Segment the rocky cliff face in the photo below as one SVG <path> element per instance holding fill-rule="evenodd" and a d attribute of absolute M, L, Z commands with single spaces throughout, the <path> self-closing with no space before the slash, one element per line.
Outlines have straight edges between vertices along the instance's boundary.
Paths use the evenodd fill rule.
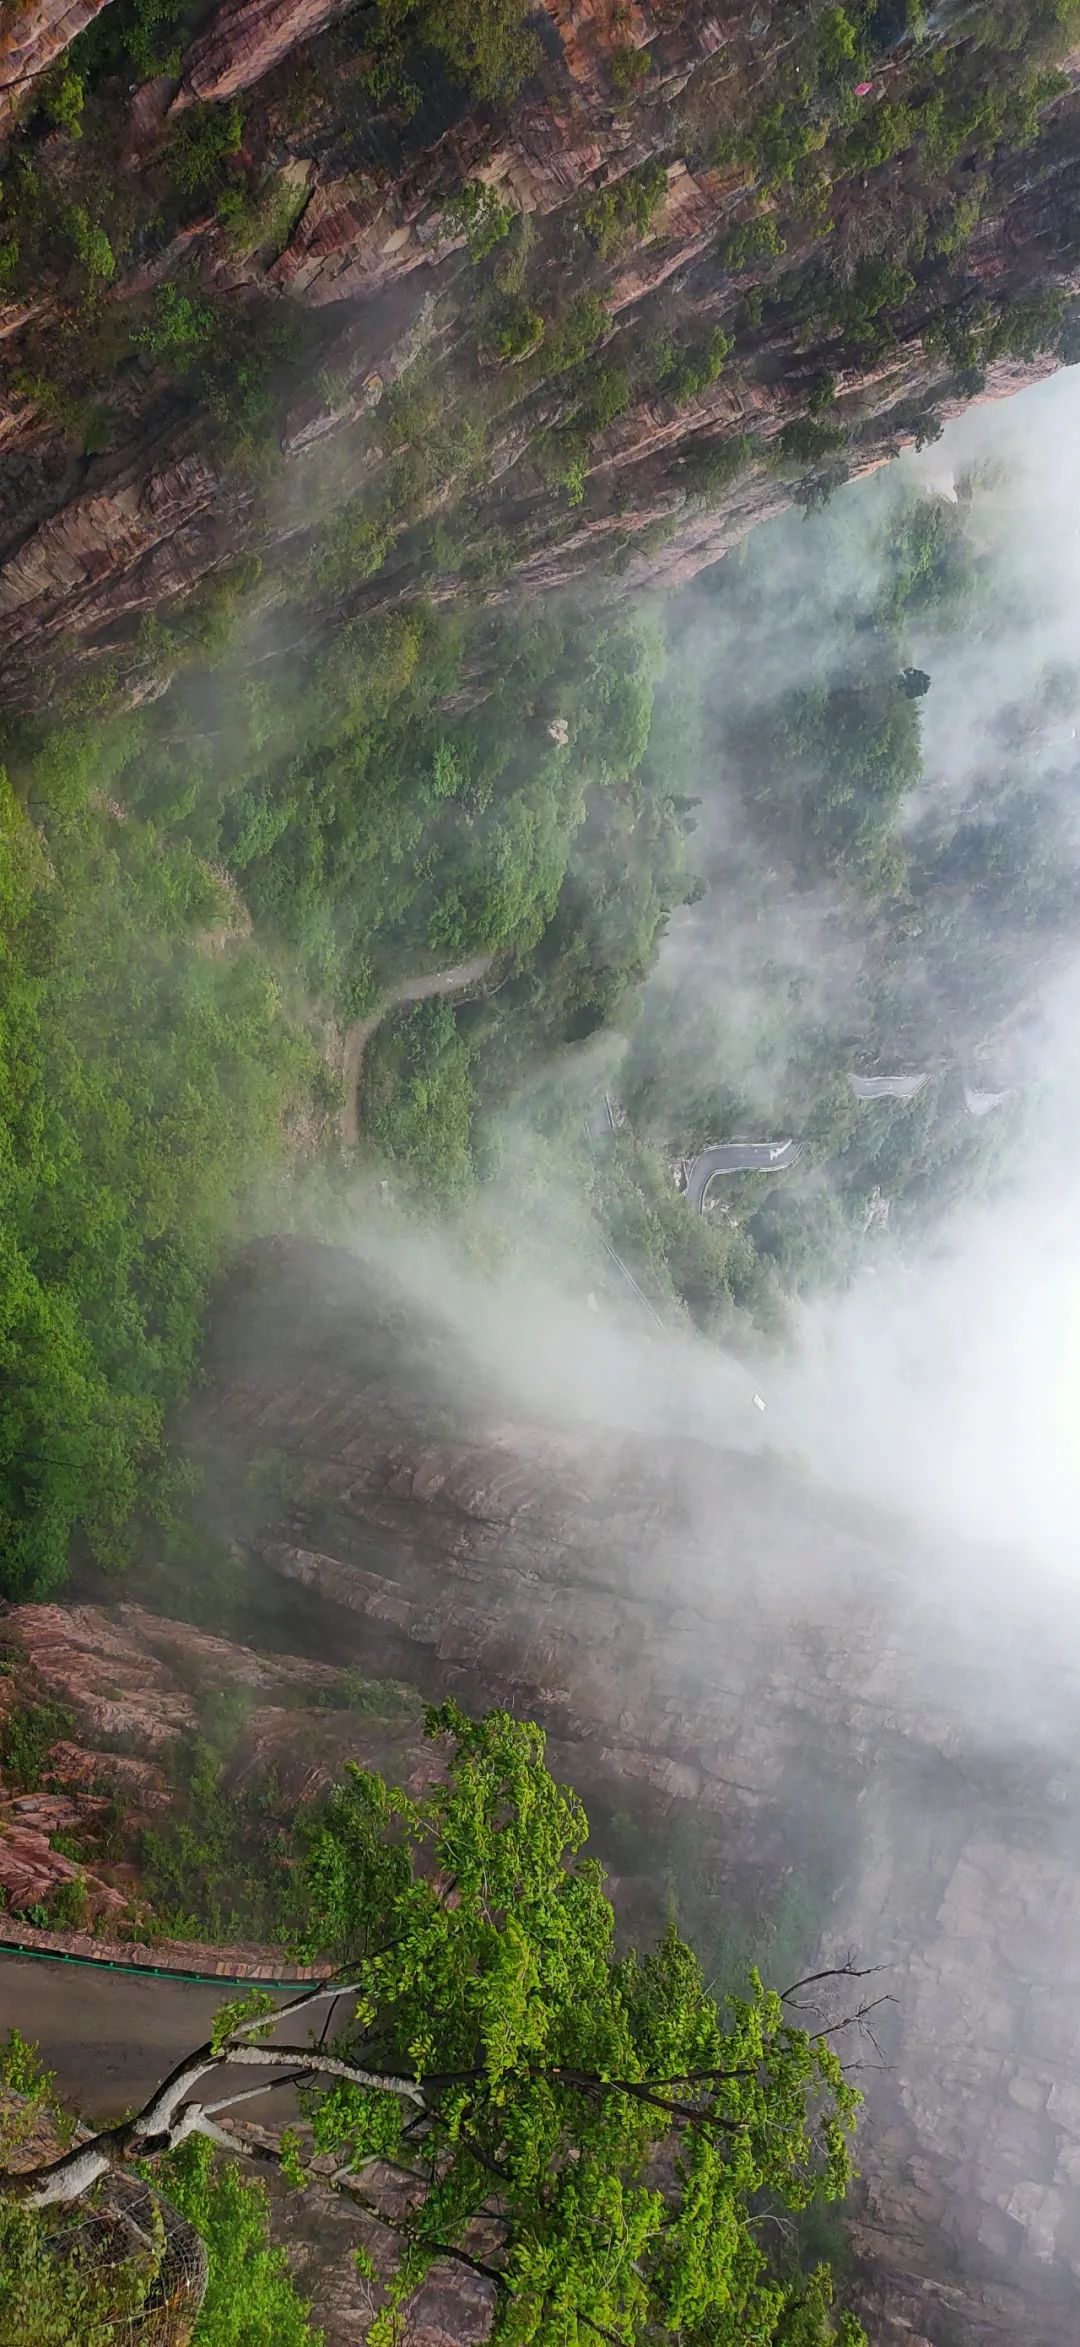
<path fill-rule="evenodd" d="M 169 1749 L 198 1722 L 197 1689 L 246 1686 L 251 1706 L 231 1767 L 237 1790 L 272 1772 L 290 1799 L 310 1798 L 353 1758 L 419 1788 L 431 1761 L 420 1732 L 424 1697 L 454 1691 L 471 1706 L 500 1703 L 546 1723 L 553 1766 L 591 1805 L 601 1854 L 618 1853 L 616 1814 L 637 1818 L 662 1849 L 688 1823 L 712 1866 L 711 1898 L 770 1907 L 827 1826 L 827 1861 L 811 1929 L 823 1960 L 881 1965 L 873 2039 L 852 2047 L 867 2095 L 854 2226 L 862 2306 L 881 2347 L 1072 2347 L 1080 2311 L 1080 2030 L 1071 1983 L 1080 1944 L 1080 1788 L 1071 1741 L 1078 1675 L 1061 1650 L 1060 1625 L 993 1607 L 1002 1559 L 936 1555 L 889 1520 L 838 1501 L 775 1459 L 524 1412 L 509 1380 L 463 1364 L 457 1331 L 411 1309 L 329 1249 L 259 1250 L 223 1304 L 211 1390 L 191 1418 L 217 1527 L 245 1550 L 251 1574 L 249 1643 L 226 1640 L 132 1606 L 25 1607 L 7 1614 L 1 1636 L 40 1699 L 66 1707 L 72 1721 L 49 1752 L 43 1789 L 0 1807 L 0 1875 L 15 1906 L 49 1895 L 72 1869 L 49 1844 L 57 1825 L 91 1833 L 105 1794 L 151 1821 L 170 1800 Z M 440 2281 L 421 2336 L 432 2347 L 483 2336 L 485 2313 Z M 320 2274 L 320 2313 L 343 2342 L 360 2316 L 341 2215 L 341 2251 Z M 109 1930 L 137 1892 L 129 1866 L 90 1868 L 93 1911 Z M 342 1695 L 349 1665 L 395 1700 L 356 1711 Z M 616 1906 L 654 1929 L 646 1882 L 615 1883 Z"/>
<path fill-rule="evenodd" d="M 339 1779 L 346 1760 L 381 1769 L 403 1784 L 421 1786 L 432 1762 L 422 1734 L 422 1705 L 415 1692 L 387 1684 L 359 1717 L 340 1668 L 280 1652 L 264 1654 L 130 1604 L 115 1607 L 31 1605 L 10 1609 L 0 1622 L 0 1640 L 7 1666 L 0 1683 L 0 1724 L 33 1708 L 46 1738 L 33 1790 L 14 1790 L 0 1759 L 0 1905 L 15 1915 L 51 1919 L 51 1901 L 65 1885 L 82 1885 L 79 1921 L 104 1936 L 129 1936 L 144 1918 L 139 1872 L 132 1860 L 141 1827 L 158 1823 L 174 1804 L 177 1783 L 169 1767 L 181 1739 L 199 1734 L 199 1691 L 216 1690 L 245 1698 L 242 1729 L 230 1767 L 229 1788 L 236 1795 L 273 1777 L 288 1805 L 306 1803 Z M 78 1863 L 54 1845 L 54 1837 L 75 1834 L 84 1856 Z"/>
<path fill-rule="evenodd" d="M 516 1417 L 493 1382 L 463 1374 L 450 1329 L 404 1315 L 341 1258 L 286 1250 L 248 1295 L 232 1297 L 217 1359 L 207 1467 L 235 1491 L 240 1460 L 287 1460 L 289 1496 L 245 1532 L 263 1571 L 281 1584 L 279 1629 L 420 1685 L 538 1715 L 552 1732 L 554 1761 L 602 1815 L 616 1808 L 718 1821 L 730 1850 L 778 1882 L 812 1819 L 832 1815 L 836 1856 L 822 1942 L 828 1955 L 884 1964 L 890 1997 L 869 2063 L 856 2239 L 867 2261 L 866 2302 L 882 2341 L 928 2340 L 932 2347 L 1067 2347 L 1080 2311 L 1080 2033 L 1070 1983 L 1080 1941 L 1080 1794 L 1067 1731 L 1076 1683 L 1049 1626 L 1030 1616 L 1031 1679 L 1017 1660 L 1016 1617 L 992 1618 L 1000 1560 L 935 1556 L 893 1524 L 834 1500 L 772 1459 Z"/>
<path fill-rule="evenodd" d="M 545 1721 L 554 1768 L 586 1795 L 603 1841 L 614 1812 L 635 1814 L 668 1840 L 686 1819 L 723 1851 L 723 1883 L 777 1896 L 823 1818 L 831 1822 L 831 1858 L 817 1932 L 823 1957 L 884 1966 L 874 2042 L 853 2049 L 867 2092 L 855 2226 L 864 2310 L 882 2347 L 1072 2347 L 1080 2304 L 1080 2034 L 1070 1982 L 1080 1940 L 1080 1786 L 1068 1744 L 1076 1677 L 1033 1612 L 1023 1626 L 1034 1660 L 1030 1679 L 1016 1666 L 1017 1618 L 992 1618 L 1000 1560 L 932 1555 L 893 1523 L 834 1499 L 774 1459 L 523 1413 L 509 1381 L 463 1363 L 455 1329 L 409 1309 L 343 1256 L 294 1247 L 257 1252 L 223 1304 L 211 1389 L 192 1417 L 218 1527 L 244 1546 L 252 1572 L 253 1645 L 239 1646 L 130 1606 L 18 1609 L 2 1627 L 42 1694 L 71 1708 L 75 1723 L 50 1756 L 51 1801 L 98 1799 L 112 1769 L 137 1773 L 119 1792 L 149 1813 L 168 1793 L 168 1744 L 197 1718 L 192 1690 L 209 1682 L 249 1687 L 253 1705 L 233 1767 L 238 1785 L 271 1768 L 293 1797 L 311 1795 L 353 1757 L 419 1785 L 427 1762 L 418 1725 L 423 1696 L 455 1690 L 467 1704 L 501 1703 Z M 386 1719 L 328 1707 L 347 1664 L 416 1693 Z M 459 2303 L 449 2282 L 422 2337 L 441 2343 L 483 2336 L 484 2308 Z M 320 2282 L 334 2339 L 360 2319 L 345 2247 Z M 0 1864 L 18 1865 L 27 1818 L 0 1816 Z M 631 1881 L 615 1897 L 632 1914 L 641 1896 Z"/>
<path fill-rule="evenodd" d="M 0 134 L 13 128 L 26 106 L 34 101 L 34 86 L 94 18 L 107 0 L 13 0 L 0 29 Z"/>
<path fill-rule="evenodd" d="M 97 650 L 145 678 L 154 645 L 139 620 L 233 568 L 243 545 L 266 560 L 252 637 L 288 602 L 293 635 L 418 588 L 438 596 L 560 584 L 597 569 L 632 582 L 685 577 L 786 501 L 874 465 L 974 396 L 1002 395 L 1068 357 L 1080 259 L 1080 108 L 1068 61 L 1055 80 L 956 11 L 923 43 L 896 36 L 904 11 L 880 9 L 865 60 L 831 54 L 826 11 L 743 3 L 724 12 L 552 1 L 532 19 L 533 63 L 514 101 L 479 98 L 425 52 L 417 107 L 374 59 L 364 11 L 339 22 L 336 0 L 286 10 L 271 0 L 222 0 L 168 70 L 133 90 L 106 50 L 75 43 L 67 63 L 87 97 L 82 119 L 35 76 L 89 13 L 31 2 L 15 16 L 21 118 L 5 174 L 2 330 L 7 388 L 0 426 L 0 643 L 11 694 L 31 690 L 31 662 Z"/>

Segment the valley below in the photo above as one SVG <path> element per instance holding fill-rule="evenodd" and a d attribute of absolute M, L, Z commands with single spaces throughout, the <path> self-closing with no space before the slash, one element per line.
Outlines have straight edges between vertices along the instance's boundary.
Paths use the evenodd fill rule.
<path fill-rule="evenodd" d="M 1074 2347 L 1080 2332 L 1080 1650 L 1073 1603 L 1080 1482 L 1080 457 L 1080 0 L 4 0 L 0 10 L 0 2347 Z"/>

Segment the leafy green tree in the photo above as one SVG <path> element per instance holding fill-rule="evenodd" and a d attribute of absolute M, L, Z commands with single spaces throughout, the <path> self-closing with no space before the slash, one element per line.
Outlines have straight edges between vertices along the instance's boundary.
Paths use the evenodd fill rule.
<path fill-rule="evenodd" d="M 646 49 L 637 47 L 630 43 L 622 42 L 611 53 L 610 66 L 612 81 L 616 89 L 625 96 L 631 92 L 648 77 L 652 69 L 652 61 Z"/>
<path fill-rule="evenodd" d="M 193 106 L 180 120 L 173 139 L 166 150 L 167 165 L 175 184 L 188 195 L 200 195 L 223 184 L 232 158 L 239 153 L 243 140 L 243 118 L 239 106 L 235 101 L 224 107 L 207 104 Z"/>
<path fill-rule="evenodd" d="M 375 64 L 368 81 L 377 97 L 394 93 L 416 104 L 420 91 L 413 74 L 425 52 L 435 52 L 450 76 L 460 87 L 488 100 L 512 98 L 539 58 L 539 45 L 527 22 L 523 0 L 388 0 L 380 12 L 375 45 Z"/>
<path fill-rule="evenodd" d="M 388 2236 L 383 2305 L 368 2331 L 369 2347 L 389 2347 L 433 2264 L 456 2260 L 489 2283 L 496 2347 L 582 2347 L 599 2337 L 622 2347 L 668 2337 L 690 2346 L 857 2347 L 864 2334 L 849 2314 L 834 2314 L 829 2268 L 784 2275 L 770 2265 L 761 2215 L 772 2206 L 798 2211 L 841 2196 L 851 2174 L 850 2140 L 858 2099 L 826 2034 L 798 2029 L 757 1976 L 721 2010 L 705 1991 L 696 1958 L 671 1930 L 648 1956 L 618 1954 L 600 1865 L 581 1856 L 589 1826 L 579 1801 L 549 1776 L 541 1731 L 497 1713 L 473 1724 L 449 1703 L 428 1715 L 445 1757 L 444 1773 L 417 1799 L 354 1767 L 308 1831 L 296 1882 L 306 1953 L 331 1951 L 342 1968 L 334 1984 L 301 1997 L 285 2014 L 347 1998 L 351 2016 L 331 2046 L 270 2043 L 265 1996 L 247 1998 L 221 2013 L 212 2039 L 179 2065 L 138 2114 L 21 2178 L 15 2192 L 35 2207 L 77 2198 L 116 2162 L 215 2130 L 203 2098 L 220 2111 L 250 2083 L 252 2073 L 309 2075 L 303 2097 L 314 2153 L 333 2157 L 335 2178 Z M 409 2186 L 393 2206 L 380 2201 L 367 2172 L 388 2161 Z M 303 2180 L 301 2139 L 282 2145 L 287 2173 Z"/>
<path fill-rule="evenodd" d="M 213 330 L 213 312 L 190 293 L 183 292 L 174 280 L 167 280 L 156 289 L 151 313 L 146 323 L 134 336 L 135 342 L 146 348 L 153 357 L 189 358 L 205 348 Z"/>
<path fill-rule="evenodd" d="M 823 418 L 809 416 L 792 420 L 783 427 L 777 437 L 777 447 L 780 457 L 787 461 L 812 463 L 838 451 L 844 444 L 845 434 L 842 426 Z"/>
<path fill-rule="evenodd" d="M 479 181 L 469 181 L 449 198 L 443 210 L 443 217 L 450 229 L 464 234 L 470 260 L 477 265 L 509 234 L 515 219 L 514 208 L 502 200 L 495 189 Z"/>
<path fill-rule="evenodd" d="M 642 236 L 649 230 L 666 194 L 668 176 L 661 163 L 652 162 L 639 166 L 591 197 L 582 209 L 582 224 L 586 234 L 600 258 L 609 257 L 623 238 L 634 232 Z"/>

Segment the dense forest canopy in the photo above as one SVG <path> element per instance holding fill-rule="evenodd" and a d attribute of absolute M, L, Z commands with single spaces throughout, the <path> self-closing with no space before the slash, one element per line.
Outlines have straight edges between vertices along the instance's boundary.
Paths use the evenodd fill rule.
<path fill-rule="evenodd" d="M 384 1161 L 404 1213 L 448 1212 L 496 1260 L 575 1200 L 567 1256 L 590 1278 L 588 1231 L 598 1226 L 661 1313 L 737 1344 L 784 1328 L 792 1300 L 848 1277 L 867 1249 L 904 1242 L 1008 1160 L 1022 1096 L 979 1119 L 966 1112 L 964 1084 L 1001 1023 L 1021 996 L 1035 941 L 1052 957 L 1075 918 L 1076 868 L 1056 765 L 1031 764 L 1032 727 L 1067 741 L 1076 680 L 1059 667 L 994 721 L 979 783 L 957 796 L 923 768 L 923 733 L 955 659 L 1007 625 L 1007 538 L 993 540 L 999 482 L 972 472 L 955 502 L 900 475 L 844 493 L 822 515 L 780 522 L 681 596 L 442 611 L 420 603 L 342 629 L 328 649 L 247 671 L 226 648 L 149 705 L 8 720 L 6 823 L 4 1572 L 11 1595 L 57 1584 L 74 1534 L 101 1561 L 121 1563 L 145 1511 L 171 1511 L 184 1478 L 163 1464 L 164 1423 L 193 1375 L 207 1290 L 229 1239 L 303 1212 L 305 1191 L 348 1188 L 351 1082 L 364 1162 Z M 717 1212 L 695 1216 L 673 1184 L 669 1161 L 713 1140 L 760 1135 L 804 1144 L 796 1175 L 731 1177 Z M 917 1098 L 859 1103 L 854 1072 L 924 1072 Z M 396 989 L 471 971 L 465 987 L 395 1007 Z M 597 1148 L 596 1109 L 605 1087 L 621 1098 L 626 1122 Z"/>

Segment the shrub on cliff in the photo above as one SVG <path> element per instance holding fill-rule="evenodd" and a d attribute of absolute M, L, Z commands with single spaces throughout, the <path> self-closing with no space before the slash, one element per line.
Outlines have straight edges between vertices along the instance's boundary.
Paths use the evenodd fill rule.
<path fill-rule="evenodd" d="M 544 320 L 540 314 L 519 298 L 502 303 L 496 313 L 488 347 L 492 358 L 505 365 L 519 363 L 539 347 L 544 335 Z"/>
<path fill-rule="evenodd" d="M 363 1093 L 365 1124 L 375 1142 L 395 1166 L 413 1178 L 425 1197 L 445 1201 L 462 1194 L 472 1177 L 471 1129 L 474 1110 L 470 1051 L 448 1002 L 420 1003 L 398 1020 L 385 1023 L 365 1054 Z"/>
<path fill-rule="evenodd" d="M 699 395 L 718 379 L 733 346 L 732 337 L 721 327 L 717 325 L 703 342 L 673 354 L 672 363 L 662 388 L 677 406 Z"/>
<path fill-rule="evenodd" d="M 503 201 L 495 189 L 481 182 L 466 182 L 445 204 L 442 215 L 450 232 L 464 234 L 470 260 L 477 265 L 509 234 L 515 219 L 515 209 Z"/>
<path fill-rule="evenodd" d="M 826 456 L 837 452 L 844 444 L 844 430 L 839 424 L 813 416 L 806 416 L 792 421 L 785 425 L 777 436 L 776 449 L 779 460 L 789 462 L 814 463 Z"/>
<path fill-rule="evenodd" d="M 539 61 L 539 45 L 527 22 L 523 0 L 385 0 L 379 11 L 373 46 L 376 63 L 368 78 L 375 96 L 397 95 L 415 103 L 419 98 L 426 51 L 436 53 L 453 82 L 484 100 L 505 100 L 514 96 Z"/>
<path fill-rule="evenodd" d="M 248 2179 L 236 2162 L 215 2163 L 209 2142 L 192 2139 L 162 2163 L 159 2180 L 168 2198 L 202 2237 L 207 2251 L 208 2275 L 206 2292 L 192 2337 L 192 2347 L 322 2347 L 323 2334 L 311 2328 L 307 2305 L 292 2284 L 284 2252 L 270 2242 L 268 2197 L 261 2183 Z"/>
<path fill-rule="evenodd" d="M 226 179 L 230 163 L 240 150 L 243 139 L 243 119 L 238 105 L 234 102 L 224 108 L 208 105 L 197 106 L 181 117 L 174 136 L 165 152 L 165 161 L 174 185 L 189 196 L 202 195 L 221 186 Z"/>
<path fill-rule="evenodd" d="M 639 167 L 590 198 L 582 212 L 582 226 L 600 259 L 612 254 L 623 237 L 635 233 L 645 235 L 663 200 L 667 186 L 667 175 L 662 165 L 652 162 Z"/>

